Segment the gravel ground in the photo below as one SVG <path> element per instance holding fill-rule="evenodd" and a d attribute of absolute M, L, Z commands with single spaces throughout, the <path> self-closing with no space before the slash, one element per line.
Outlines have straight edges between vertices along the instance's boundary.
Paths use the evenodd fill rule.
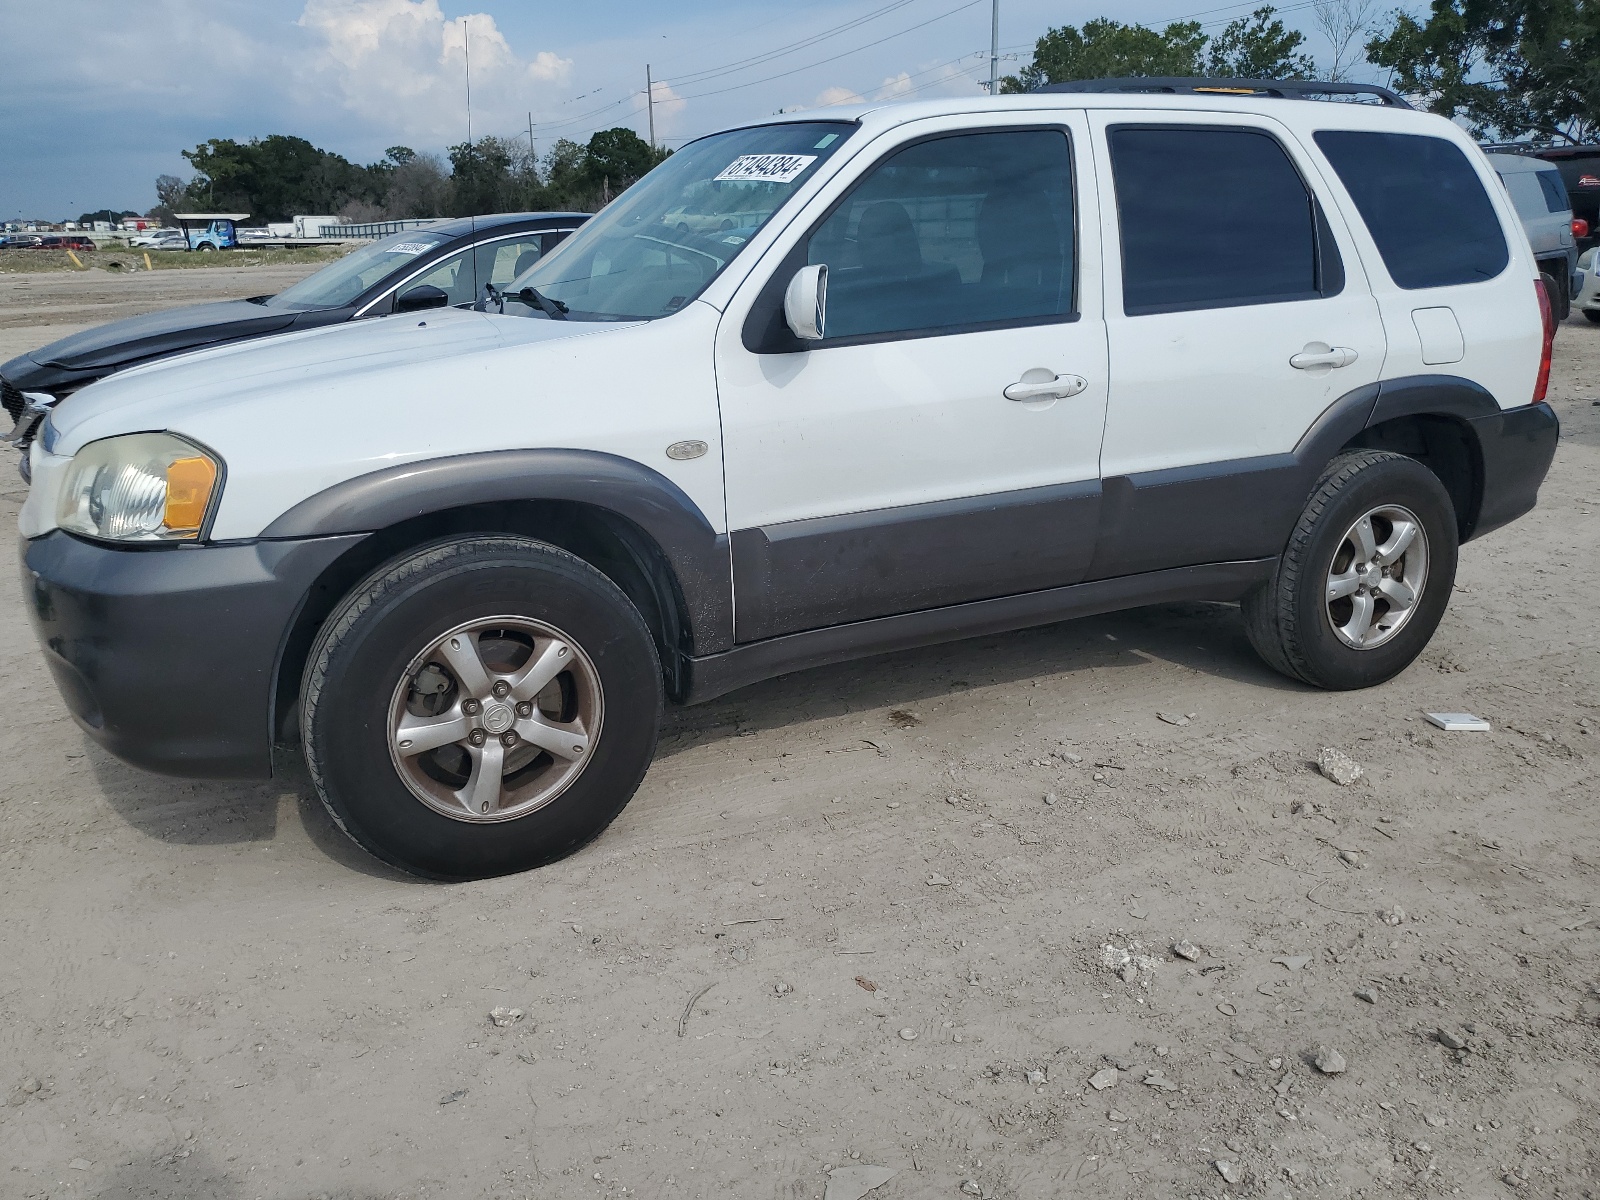
<path fill-rule="evenodd" d="M 1600 696 L 1594 595 L 1600 594 L 1600 328 L 1575 320 L 1561 330 L 1553 390 L 1564 436 L 1537 512 L 1465 549 L 1457 598 L 1430 650 L 1401 678 L 1373 691 L 1327 695 L 1286 682 L 1254 659 L 1232 607 L 1162 606 L 790 676 L 672 716 L 654 767 L 630 808 L 598 842 L 568 861 L 525 876 L 447 887 L 398 878 L 348 846 L 323 816 L 292 759 L 273 785 L 194 783 L 146 776 L 103 755 L 65 716 L 17 601 L 0 608 L 0 654 L 20 704 L 0 735 L 0 1049 L 0 1195 L 203 1198 L 819 1197 L 850 1200 L 891 1171 L 871 1197 L 1600 1197 L 1600 818 L 1595 805 Z M 0 351 L 11 353 L 127 307 L 264 291 L 263 272 L 171 276 L 0 281 Z M 1423 710 L 1470 710 L 1493 721 L 1494 732 L 1445 734 L 1424 723 Z M 1325 746 L 1353 756 L 1365 775 L 1339 787 L 1313 765 Z M 12 481 L 0 503 L 12 515 L 23 491 Z"/>

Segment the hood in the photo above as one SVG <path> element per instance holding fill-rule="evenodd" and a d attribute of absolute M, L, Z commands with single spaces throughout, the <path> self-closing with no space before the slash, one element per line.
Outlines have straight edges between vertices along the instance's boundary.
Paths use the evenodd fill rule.
<path fill-rule="evenodd" d="M 57 453 L 69 453 L 97 438 L 141 430 L 182 428 L 197 416 L 211 417 L 228 408 L 255 403 L 292 391 L 300 395 L 311 389 L 335 405 L 341 395 L 366 396 L 374 373 L 424 366 L 436 368 L 451 359 L 508 345 L 565 338 L 616 326 L 493 316 L 445 307 L 418 313 L 368 319 L 213 347 L 139 366 L 109 376 L 68 397 L 51 413 Z"/>
<path fill-rule="evenodd" d="M 170 354 L 223 341 L 265 335 L 288 327 L 299 314 L 297 310 L 272 309 L 243 299 L 181 307 L 123 319 L 77 333 L 33 351 L 26 356 L 36 364 L 72 370 L 102 370 L 156 356 Z"/>

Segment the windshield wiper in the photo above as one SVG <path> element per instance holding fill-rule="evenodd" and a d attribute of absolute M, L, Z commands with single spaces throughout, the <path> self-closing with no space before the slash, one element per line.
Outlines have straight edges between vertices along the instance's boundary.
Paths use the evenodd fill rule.
<path fill-rule="evenodd" d="M 492 284 L 485 284 L 486 297 L 498 302 L 500 314 L 504 314 L 505 302 L 509 299 L 514 299 L 531 307 L 537 308 L 553 320 L 566 320 L 570 310 L 568 305 L 560 301 L 544 296 L 530 285 L 514 292 L 502 291 Z"/>

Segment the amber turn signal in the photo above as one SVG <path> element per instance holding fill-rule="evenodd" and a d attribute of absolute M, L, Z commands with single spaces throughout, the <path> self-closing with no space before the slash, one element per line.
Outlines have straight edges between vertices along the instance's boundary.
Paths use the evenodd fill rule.
<path fill-rule="evenodd" d="M 198 531 L 203 523 L 217 477 L 216 465 L 203 455 L 176 459 L 166 468 L 167 490 L 163 524 L 172 533 Z"/>

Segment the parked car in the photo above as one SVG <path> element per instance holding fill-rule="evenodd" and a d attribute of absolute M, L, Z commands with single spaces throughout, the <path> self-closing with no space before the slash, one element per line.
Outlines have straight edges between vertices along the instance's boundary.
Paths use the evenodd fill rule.
<path fill-rule="evenodd" d="M 1590 322 L 1600 324 L 1600 260 L 1600 246 L 1591 246 L 1578 257 L 1577 288 L 1574 305 Z"/>
<path fill-rule="evenodd" d="M 74 334 L 0 365 L 0 401 L 16 426 L 7 439 L 25 451 L 43 412 L 66 395 L 126 367 L 202 347 L 296 329 L 306 329 L 436 304 L 470 305 L 486 284 L 506 283 L 589 218 L 585 213 L 518 213 L 462 219 L 394 236 L 361 248 L 276 295 L 194 305 L 132 317 Z M 178 232 L 173 249 L 185 249 L 184 236 Z M 420 301 L 408 294 L 414 289 L 428 289 Z M 152 249 L 169 248 L 160 241 Z"/>
<path fill-rule="evenodd" d="M 38 235 L 30 234 L 13 234 L 0 237 L 0 249 L 36 249 L 42 239 Z"/>
<path fill-rule="evenodd" d="M 96 248 L 94 242 L 88 237 L 73 235 L 48 235 L 38 239 L 33 248 L 53 250 L 92 251 Z"/>
<path fill-rule="evenodd" d="M 470 311 L 439 307 L 214 349 L 113 375 L 57 406 L 32 450 L 33 484 L 19 519 L 29 613 L 67 706 L 93 738 L 132 763 L 181 775 L 265 777 L 274 741 L 300 744 L 314 788 L 342 830 L 381 859 L 429 878 L 458 879 L 522 870 L 572 853 L 617 816 L 651 763 L 663 699 L 690 704 L 771 676 L 869 654 L 1174 600 L 1240 602 L 1248 638 L 1274 670 L 1322 689 L 1369 688 L 1403 671 L 1431 639 L 1451 597 L 1459 546 L 1533 507 L 1559 434 L 1546 394 L 1554 326 L 1549 298 L 1506 192 L 1462 130 L 1375 88 L 1385 107 L 1198 92 L 1186 94 L 1123 96 L 1088 83 L 1047 94 L 876 105 L 786 116 L 704 137 L 680 149 L 567 241 Z M 732 182 L 764 217 L 739 238 L 676 228 L 668 219 L 710 182 Z"/>
<path fill-rule="evenodd" d="M 1571 310 L 1571 299 L 1576 290 L 1574 274 L 1577 268 L 1578 250 L 1574 236 L 1574 217 L 1570 200 L 1558 169 L 1540 159 L 1520 154 L 1491 153 L 1487 156 L 1508 192 L 1530 242 L 1534 257 L 1549 291 L 1557 320 L 1565 320 Z"/>
<path fill-rule="evenodd" d="M 156 243 L 167 240 L 176 240 L 180 246 L 187 245 L 182 230 L 167 228 L 159 228 L 144 231 L 129 239 L 129 247 L 134 248 L 152 248 Z"/>
<path fill-rule="evenodd" d="M 1575 219 L 1584 222 L 1584 227 L 1577 237 L 1580 250 L 1600 243 L 1600 145 L 1585 145 L 1539 148 L 1531 151 L 1535 156 L 1556 166 L 1560 173 L 1571 201 Z"/>

